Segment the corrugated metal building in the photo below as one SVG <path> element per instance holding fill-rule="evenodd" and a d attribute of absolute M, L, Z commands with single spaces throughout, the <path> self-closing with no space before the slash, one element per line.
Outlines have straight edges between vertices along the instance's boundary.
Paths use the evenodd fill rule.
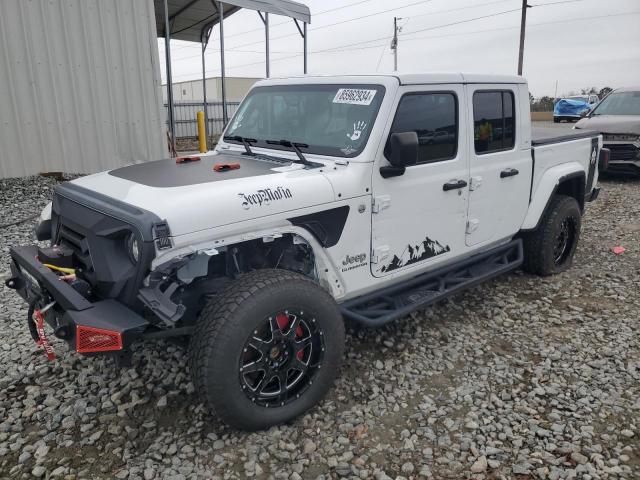
<path fill-rule="evenodd" d="M 2 0 L 0 16 L 0 178 L 29 175 L 47 171 L 62 171 L 72 173 L 88 173 L 112 168 L 129 163 L 161 158 L 168 155 L 165 134 L 165 116 L 163 108 L 153 0 Z"/>
<path fill-rule="evenodd" d="M 201 79 L 179 82 L 173 82 L 172 86 L 174 103 L 203 101 L 203 84 Z M 226 76 L 226 92 L 227 100 L 231 102 L 237 102 L 242 100 L 249 90 L 260 78 L 238 77 L 232 77 Z M 207 101 L 218 101 L 222 100 L 221 81 L 221 77 L 211 77 L 206 79 Z M 163 99 L 166 104 L 167 98 L 166 84 L 163 87 Z"/>

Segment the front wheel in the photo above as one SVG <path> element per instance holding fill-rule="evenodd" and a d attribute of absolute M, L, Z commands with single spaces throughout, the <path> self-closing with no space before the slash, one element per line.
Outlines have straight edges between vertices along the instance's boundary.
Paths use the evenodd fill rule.
<path fill-rule="evenodd" d="M 248 430 L 262 429 L 293 419 L 315 405 L 330 388 L 338 372 L 344 349 L 344 326 L 340 312 L 334 300 L 326 291 L 303 275 L 281 270 L 260 270 L 242 276 L 233 282 L 205 306 L 199 318 L 190 346 L 190 364 L 193 382 L 209 407 L 224 422 L 232 427 Z"/>
<path fill-rule="evenodd" d="M 567 269 L 571 266 L 573 258 L 578 242 L 581 229 L 581 213 L 580 208 L 575 198 L 563 195 L 556 195 L 552 199 L 550 204 L 544 214 L 537 229 L 524 235 L 524 263 L 523 268 L 528 272 L 544 276 L 559 273 Z"/>

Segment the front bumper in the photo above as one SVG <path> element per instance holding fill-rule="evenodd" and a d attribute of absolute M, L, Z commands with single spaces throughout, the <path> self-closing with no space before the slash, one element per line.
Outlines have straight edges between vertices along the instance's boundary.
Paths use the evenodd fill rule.
<path fill-rule="evenodd" d="M 11 275 L 5 282 L 6 286 L 15 290 L 26 301 L 31 304 L 39 299 L 56 302 L 51 314 L 46 315 L 46 321 L 54 330 L 56 336 L 67 341 L 72 349 L 85 353 L 90 352 L 80 344 L 78 332 L 111 332 L 120 339 L 117 348 L 109 348 L 108 351 L 125 350 L 135 341 L 140 338 L 149 325 L 147 321 L 131 309 L 114 299 L 100 300 L 93 302 L 83 296 L 57 275 L 37 260 L 37 246 L 24 246 L 10 248 L 11 264 Z M 95 352 L 108 350 L 94 349 Z"/>
<path fill-rule="evenodd" d="M 610 159 L 606 171 L 623 173 L 640 174 L 640 146 L 638 143 L 612 142 L 605 142 L 603 146 L 611 151 Z"/>

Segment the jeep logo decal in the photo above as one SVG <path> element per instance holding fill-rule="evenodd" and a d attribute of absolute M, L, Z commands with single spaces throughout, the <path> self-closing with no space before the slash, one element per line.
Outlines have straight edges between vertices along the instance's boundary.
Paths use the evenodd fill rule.
<path fill-rule="evenodd" d="M 346 266 L 350 264 L 357 263 L 361 263 L 366 259 L 366 255 L 367 254 L 364 253 L 353 256 L 351 256 L 347 254 L 345 259 L 342 262 L 343 266 Z"/>
<path fill-rule="evenodd" d="M 254 206 L 270 205 L 272 201 L 276 201 L 284 199 L 293 198 L 291 190 L 280 186 L 274 189 L 268 188 L 259 190 L 253 193 L 238 193 L 242 201 L 241 205 L 246 210 Z"/>
<path fill-rule="evenodd" d="M 347 254 L 345 258 L 342 262 L 343 267 L 341 270 L 342 272 L 346 272 L 356 268 L 361 267 L 367 265 L 366 258 L 367 260 L 367 254 L 365 253 L 355 255 L 351 256 L 352 255 Z"/>

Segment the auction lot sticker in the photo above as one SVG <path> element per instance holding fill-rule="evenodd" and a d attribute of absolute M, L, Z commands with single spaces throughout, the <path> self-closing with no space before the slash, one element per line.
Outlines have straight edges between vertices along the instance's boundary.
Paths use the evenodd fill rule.
<path fill-rule="evenodd" d="M 376 90 L 362 89 L 358 89 L 340 88 L 337 92 L 333 100 L 333 103 L 339 103 L 359 105 L 370 105 L 376 93 Z"/>

